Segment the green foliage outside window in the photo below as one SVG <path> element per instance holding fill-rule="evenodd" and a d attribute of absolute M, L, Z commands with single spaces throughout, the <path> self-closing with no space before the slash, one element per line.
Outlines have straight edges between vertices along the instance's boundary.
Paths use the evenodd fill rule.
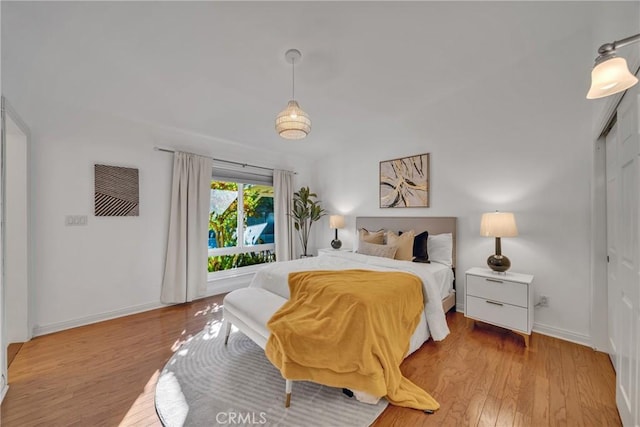
<path fill-rule="evenodd" d="M 224 248 L 241 246 L 238 241 L 239 236 L 238 223 L 238 184 L 234 182 L 212 181 L 211 185 L 213 206 L 209 216 L 209 229 L 215 237 L 215 246 L 211 246 L 214 240 L 210 239 L 210 247 Z M 249 225 L 259 223 L 266 224 L 268 215 L 273 215 L 273 187 L 261 185 L 245 185 L 243 187 L 243 196 L 244 230 Z M 208 256 L 208 271 L 213 272 L 275 261 L 275 253 L 270 250 L 242 253 L 226 255 Z M 263 233 L 255 244 L 273 243 L 273 235 L 265 242 Z M 219 190 L 218 194 L 213 192 Z"/>
<path fill-rule="evenodd" d="M 208 271 L 211 272 L 226 270 L 234 268 L 247 266 L 275 261 L 275 254 L 271 251 L 263 251 L 259 252 L 243 253 L 239 254 L 216 256 L 210 256 L 208 260 Z"/>

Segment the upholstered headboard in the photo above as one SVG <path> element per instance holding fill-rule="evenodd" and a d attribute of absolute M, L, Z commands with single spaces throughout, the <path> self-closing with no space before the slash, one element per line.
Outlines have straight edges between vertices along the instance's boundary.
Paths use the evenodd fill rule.
<path fill-rule="evenodd" d="M 395 232 L 411 230 L 412 229 L 418 234 L 426 230 L 430 235 L 434 235 L 444 233 L 452 233 L 453 241 L 453 252 L 452 256 L 453 264 L 454 269 L 456 265 L 457 242 L 456 217 L 356 217 L 356 229 L 364 228 L 371 231 L 382 229 L 391 230 Z"/>

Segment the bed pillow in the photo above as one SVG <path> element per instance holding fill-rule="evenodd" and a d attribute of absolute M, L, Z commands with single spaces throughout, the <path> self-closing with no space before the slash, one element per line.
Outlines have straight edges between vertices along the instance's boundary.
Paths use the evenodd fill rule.
<path fill-rule="evenodd" d="M 396 246 L 397 250 L 394 257 L 395 259 L 400 260 L 412 261 L 414 257 L 413 256 L 413 248 L 415 233 L 412 229 L 399 235 L 390 230 L 387 234 L 387 245 L 392 246 Z"/>
<path fill-rule="evenodd" d="M 427 243 L 429 235 L 428 231 L 425 231 L 415 236 L 413 246 L 413 256 L 415 257 L 413 261 L 415 262 L 430 263 L 429 258 L 428 247 Z"/>
<path fill-rule="evenodd" d="M 440 263 L 452 267 L 452 256 L 453 248 L 452 233 L 442 233 L 444 234 L 433 235 L 429 235 L 427 241 L 427 249 L 430 261 Z"/>
<path fill-rule="evenodd" d="M 380 230 L 372 232 L 362 228 L 358 230 L 359 236 L 359 241 L 381 245 L 385 244 L 384 243 L 384 230 Z"/>
<path fill-rule="evenodd" d="M 357 252 L 364 255 L 368 255 L 394 259 L 394 257 L 398 248 L 395 246 L 386 245 L 369 243 L 365 241 L 360 241 L 359 246 Z"/>

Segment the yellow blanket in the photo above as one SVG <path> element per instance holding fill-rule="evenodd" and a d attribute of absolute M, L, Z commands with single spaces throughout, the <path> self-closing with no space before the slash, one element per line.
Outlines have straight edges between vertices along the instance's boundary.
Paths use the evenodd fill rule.
<path fill-rule="evenodd" d="M 290 300 L 275 313 L 268 323 L 271 334 L 266 347 L 266 355 L 286 379 L 307 380 L 334 387 L 363 391 L 375 396 L 385 396 L 393 404 L 410 408 L 436 410 L 440 406 L 430 395 L 403 376 L 399 367 L 409 347 L 410 338 L 417 325 L 424 306 L 421 279 L 407 273 L 358 270 L 310 271 L 289 274 Z"/>

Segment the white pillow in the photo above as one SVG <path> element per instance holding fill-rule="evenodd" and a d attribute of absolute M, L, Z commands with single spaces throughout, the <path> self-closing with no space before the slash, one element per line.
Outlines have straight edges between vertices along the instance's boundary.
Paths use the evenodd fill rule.
<path fill-rule="evenodd" d="M 452 233 L 442 233 L 444 234 L 433 235 L 429 234 L 427 241 L 427 250 L 429 261 L 440 263 L 452 267 L 452 256 L 453 248 Z"/>

